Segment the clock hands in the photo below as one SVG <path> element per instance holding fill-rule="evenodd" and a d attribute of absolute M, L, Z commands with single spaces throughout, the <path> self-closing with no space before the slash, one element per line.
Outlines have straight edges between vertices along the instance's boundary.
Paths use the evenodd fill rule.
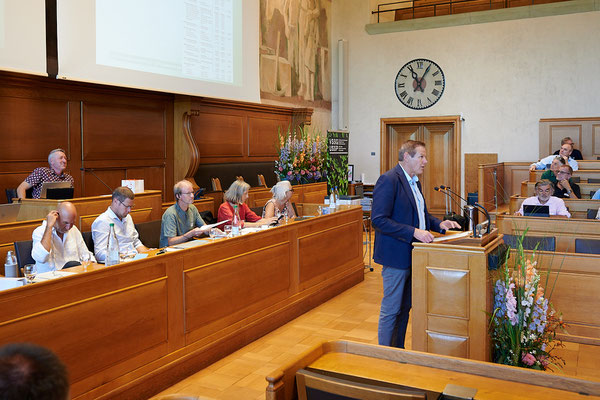
<path fill-rule="evenodd" d="M 412 66 L 409 65 L 408 68 L 410 70 L 412 77 L 415 81 L 417 85 L 414 88 L 413 92 L 414 92 L 418 89 L 416 88 L 420 88 L 420 81 L 417 74 L 414 71 L 412 67 Z M 421 90 L 422 91 L 423 91 L 422 87 Z"/>

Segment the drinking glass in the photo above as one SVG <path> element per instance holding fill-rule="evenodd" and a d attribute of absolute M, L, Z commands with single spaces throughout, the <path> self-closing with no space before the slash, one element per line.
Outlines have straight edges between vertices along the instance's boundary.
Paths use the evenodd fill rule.
<path fill-rule="evenodd" d="M 26 264 L 22 269 L 23 274 L 26 278 L 27 282 L 27 284 L 32 284 L 34 279 L 35 279 L 37 271 L 35 264 Z"/>
<path fill-rule="evenodd" d="M 217 237 L 218 237 L 220 233 L 218 228 L 211 228 L 209 231 L 209 235 L 213 242 Z"/>
<path fill-rule="evenodd" d="M 227 237 L 231 237 L 232 227 L 232 225 L 225 225 L 224 227 L 224 231 Z"/>

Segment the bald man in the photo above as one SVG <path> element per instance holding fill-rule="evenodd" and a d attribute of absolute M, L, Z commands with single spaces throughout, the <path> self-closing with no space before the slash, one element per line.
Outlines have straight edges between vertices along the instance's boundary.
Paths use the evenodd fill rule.
<path fill-rule="evenodd" d="M 95 261 L 94 255 L 88 249 L 79 230 L 74 224 L 77 218 L 77 211 L 74 205 L 70 202 L 61 202 L 56 210 L 51 211 L 43 222 L 41 226 L 35 229 L 32 235 L 33 242 L 32 257 L 35 260 L 38 273 L 62 269 L 67 262 Z"/>

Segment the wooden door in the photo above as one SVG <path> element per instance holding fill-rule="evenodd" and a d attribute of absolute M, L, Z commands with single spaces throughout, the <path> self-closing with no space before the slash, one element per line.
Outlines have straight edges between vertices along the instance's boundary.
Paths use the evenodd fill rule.
<path fill-rule="evenodd" d="M 429 211 L 437 216 L 444 215 L 446 208 L 446 200 L 444 195 L 433 190 L 441 185 L 450 186 L 454 192 L 461 193 L 460 146 L 460 117 L 455 117 L 407 118 L 398 118 L 382 119 L 381 146 L 381 161 L 380 168 L 382 173 L 394 167 L 398 161 L 398 152 L 401 145 L 407 140 L 416 140 L 423 141 L 426 145 L 428 163 L 423 174 L 418 178 L 421 182 L 423 192 Z M 453 211 L 459 212 L 457 203 L 452 201 Z"/>

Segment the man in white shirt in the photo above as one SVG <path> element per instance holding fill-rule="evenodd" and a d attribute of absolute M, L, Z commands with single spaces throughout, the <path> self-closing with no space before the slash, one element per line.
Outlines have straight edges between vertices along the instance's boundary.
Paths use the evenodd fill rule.
<path fill-rule="evenodd" d="M 79 230 L 74 224 L 77 218 L 77 212 L 75 206 L 69 202 L 61 202 L 56 210 L 51 211 L 43 222 L 42 225 L 35 229 L 32 235 L 33 244 L 32 251 L 32 257 L 36 262 L 36 266 L 38 273 L 62 269 L 65 264 L 70 261 L 95 261 L 94 256 L 88 249 Z"/>
<path fill-rule="evenodd" d="M 573 149 L 572 144 L 568 143 L 564 143 L 559 150 L 559 155 L 564 159 L 566 163 L 572 167 L 573 171 L 578 171 L 578 165 L 577 161 L 573 158 L 571 156 Z M 542 170 L 546 169 L 546 166 L 551 164 L 556 155 L 552 154 L 542 159 L 536 163 L 530 164 L 530 171 L 538 170 Z"/>
<path fill-rule="evenodd" d="M 150 250 L 143 245 L 135 228 L 133 220 L 129 213 L 134 206 L 134 193 L 128 187 L 118 187 L 113 191 L 111 204 L 106 211 L 98 216 L 92 225 L 92 234 L 94 242 L 94 251 L 96 258 L 99 262 L 104 262 L 106 258 L 108 238 L 110 223 L 114 223 L 115 230 L 121 255 L 130 255 Z"/>
<path fill-rule="evenodd" d="M 535 185 L 535 190 L 536 196 L 530 197 L 524 200 L 519 210 L 514 215 L 523 215 L 523 205 L 545 205 L 549 206 L 549 214 L 552 215 L 564 216 L 568 218 L 571 216 L 567 209 L 563 200 L 559 198 L 552 196 L 554 190 L 551 182 L 547 180 L 537 181 Z"/>

